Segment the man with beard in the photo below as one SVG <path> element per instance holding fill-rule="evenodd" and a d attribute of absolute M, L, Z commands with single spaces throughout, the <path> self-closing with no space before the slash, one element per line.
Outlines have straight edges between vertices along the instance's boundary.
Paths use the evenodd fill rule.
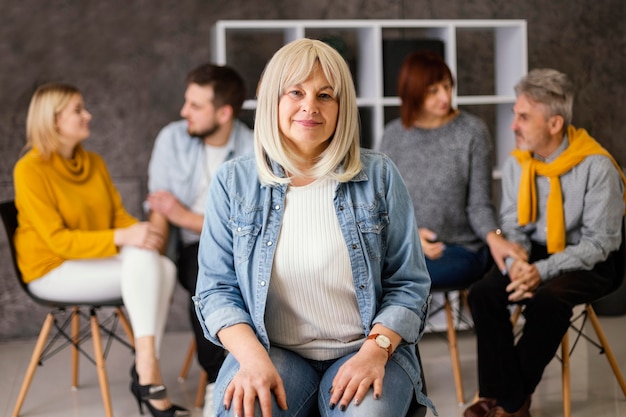
<path fill-rule="evenodd" d="M 176 262 L 178 269 L 178 280 L 191 296 L 195 294 L 198 266 L 198 244 L 204 218 L 203 214 L 209 184 L 217 169 L 224 161 L 253 152 L 253 133 L 243 122 L 236 119 L 245 99 L 245 85 L 240 75 L 232 68 L 207 63 L 196 68 L 187 75 L 185 101 L 180 113 L 183 119 L 169 124 L 162 129 L 156 139 L 150 160 L 147 204 L 150 222 L 159 228 L 164 235 L 169 237 L 161 251 L 169 256 Z M 207 398 L 211 395 L 212 387 L 224 358 L 223 349 L 209 342 L 204 336 L 196 315 L 193 303 L 190 298 L 189 312 L 197 346 L 198 361 L 208 376 Z M 205 401 L 205 417 L 213 415 L 211 401 Z"/>

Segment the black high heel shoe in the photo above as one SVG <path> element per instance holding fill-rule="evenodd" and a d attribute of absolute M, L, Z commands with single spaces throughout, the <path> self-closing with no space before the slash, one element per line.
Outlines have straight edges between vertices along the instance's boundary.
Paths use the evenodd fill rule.
<path fill-rule="evenodd" d="M 191 416 L 190 411 L 179 406 L 172 404 L 169 408 L 164 410 L 160 410 L 156 408 L 147 400 L 143 400 L 143 402 L 146 406 L 150 412 L 153 417 L 187 417 Z M 142 416 L 143 414 L 142 410 L 141 412 Z"/>
<path fill-rule="evenodd" d="M 137 401 L 139 410 L 142 416 L 144 413 L 143 407 L 144 403 L 153 417 L 188 417 L 192 415 L 188 410 L 176 405 L 171 405 L 168 409 L 160 410 L 154 407 L 149 401 L 154 400 L 163 399 L 167 397 L 167 389 L 162 385 L 140 385 L 138 374 L 134 365 L 133 365 L 130 372 L 131 376 L 131 380 L 130 389 Z"/>
<path fill-rule="evenodd" d="M 130 389 L 131 393 L 135 396 L 140 413 L 143 415 L 143 402 L 152 399 L 164 399 L 167 395 L 166 388 L 162 385 L 139 385 L 139 377 L 134 364 L 133 364 L 130 371 L 131 378 Z"/>

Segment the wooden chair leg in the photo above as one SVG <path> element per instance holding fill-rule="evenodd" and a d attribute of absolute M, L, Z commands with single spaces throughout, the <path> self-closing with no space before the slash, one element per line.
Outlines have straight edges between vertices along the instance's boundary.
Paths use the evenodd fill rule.
<path fill-rule="evenodd" d="M 78 347 L 80 327 L 80 320 L 79 307 L 72 307 L 72 317 L 71 321 L 72 331 L 72 338 L 73 344 L 71 349 L 72 367 L 72 384 L 71 386 L 72 390 L 77 390 L 79 382 L 79 359 L 80 353 Z"/>
<path fill-rule="evenodd" d="M 461 405 L 464 403 L 464 396 L 459 355 L 458 350 L 457 341 L 452 309 L 450 302 L 448 293 L 444 293 L 444 306 L 446 314 L 447 324 L 447 334 L 450 354 L 456 390 L 458 404 Z"/>
<path fill-rule="evenodd" d="M 179 382 L 183 382 L 186 378 L 188 374 L 190 368 L 196 351 L 196 345 L 195 338 L 192 338 L 191 342 L 188 348 L 184 363 L 178 378 Z"/>
<path fill-rule="evenodd" d="M 113 417 L 108 381 L 102 344 L 99 325 L 97 315 L 93 309 L 90 314 L 91 329 L 94 349 L 94 354 L 102 398 L 106 417 Z"/>
<path fill-rule="evenodd" d="M 135 346 L 134 335 L 133 331 L 128 319 L 123 311 L 120 307 L 116 307 L 116 313 L 119 319 L 125 333 L 128 339 L 129 343 L 134 350 Z"/>
<path fill-rule="evenodd" d="M 208 376 L 206 371 L 202 370 L 199 381 L 197 389 L 195 403 L 195 407 L 199 409 L 203 407 L 206 388 L 208 380 Z"/>
<path fill-rule="evenodd" d="M 562 387 L 563 407 L 564 417 L 571 417 L 571 402 L 570 369 L 569 334 L 566 332 L 562 339 L 561 344 L 561 348 L 562 376 Z"/>
<path fill-rule="evenodd" d="M 626 397 L 626 383 L 617 361 L 599 321 L 594 309 L 590 303 L 586 307 L 588 317 L 591 322 L 609 363 L 620 386 L 625 397 Z"/>
<path fill-rule="evenodd" d="M 38 365 L 49 334 L 54 321 L 54 315 L 50 312 L 46 317 L 43 324 L 29 363 L 15 406 L 13 410 L 12 417 L 18 417 L 20 411 Z"/>

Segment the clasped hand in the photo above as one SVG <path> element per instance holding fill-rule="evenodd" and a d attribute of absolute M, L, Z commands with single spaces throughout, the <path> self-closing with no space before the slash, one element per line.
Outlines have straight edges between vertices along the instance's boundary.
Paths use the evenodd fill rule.
<path fill-rule="evenodd" d="M 519 259 L 514 261 L 508 271 L 511 282 L 507 285 L 506 290 L 509 294 L 508 300 L 514 302 L 532 297 L 535 289 L 538 287 L 541 282 L 541 278 L 535 265 Z"/>

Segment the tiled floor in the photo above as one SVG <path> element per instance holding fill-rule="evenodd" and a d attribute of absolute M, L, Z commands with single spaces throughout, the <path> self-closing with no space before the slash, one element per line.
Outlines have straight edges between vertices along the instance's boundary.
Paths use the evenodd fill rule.
<path fill-rule="evenodd" d="M 50 360 L 37 370 L 20 415 L 31 417 L 41 416 L 52 417 L 97 417 L 104 416 L 95 368 L 85 360 L 81 361 L 81 385 L 77 391 L 70 391 L 69 352 L 65 351 Z M 587 342 L 581 341 L 574 352 L 571 365 L 572 381 L 572 417 L 611 417 L 626 416 L 626 401 L 613 375 L 606 359 L 598 350 Z M 426 334 L 420 345 L 427 380 L 429 396 L 437 406 L 440 417 L 462 416 L 463 407 L 457 405 L 447 346 L 442 338 L 434 334 Z M 173 401 L 189 408 L 193 407 L 199 373 L 197 364 L 192 367 L 187 380 L 181 383 L 177 380 L 190 339 L 190 333 L 168 333 L 164 342 L 162 356 L 164 377 Z M 10 417 L 33 346 L 34 341 L 0 342 L 0 415 Z M 128 390 L 131 356 L 128 351 L 115 342 L 107 360 L 107 365 L 114 416 L 119 417 L 140 416 L 136 404 Z M 533 399 L 531 410 L 533 417 L 562 416 L 560 362 L 555 360 L 549 365 Z M 475 339 L 471 332 L 465 331 L 459 335 L 459 341 L 466 401 L 471 401 L 476 389 L 475 352 Z M 626 372 L 626 316 L 620 317 L 602 317 L 601 322 L 622 369 Z M 202 410 L 194 410 L 193 417 L 202 417 Z"/>

